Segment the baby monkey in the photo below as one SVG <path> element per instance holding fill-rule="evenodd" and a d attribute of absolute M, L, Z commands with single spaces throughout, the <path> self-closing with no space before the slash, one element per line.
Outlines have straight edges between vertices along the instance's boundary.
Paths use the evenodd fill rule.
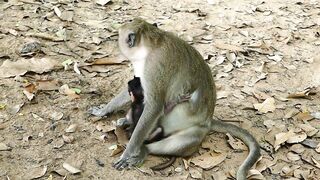
<path fill-rule="evenodd" d="M 131 99 L 131 107 L 128 112 L 125 118 L 122 118 L 117 121 L 117 126 L 126 130 L 127 135 L 128 139 L 130 139 L 135 128 L 143 111 L 144 107 L 144 99 L 143 90 L 140 79 L 139 77 L 134 77 L 133 79 L 128 82 L 128 92 Z M 163 130 L 160 126 L 158 127 L 157 127 L 145 141 L 144 143 L 147 144 L 157 141 L 161 140 L 161 139 L 165 138 L 163 131 Z M 170 112 L 177 104 L 181 103 L 186 102 L 190 99 L 190 95 L 183 95 L 181 96 L 180 96 L 177 102 L 170 102 L 165 105 L 164 112 L 166 114 Z M 151 167 L 152 170 L 158 171 L 166 168 L 170 166 L 175 162 L 176 158 L 172 156 L 168 161 L 158 165 Z"/>

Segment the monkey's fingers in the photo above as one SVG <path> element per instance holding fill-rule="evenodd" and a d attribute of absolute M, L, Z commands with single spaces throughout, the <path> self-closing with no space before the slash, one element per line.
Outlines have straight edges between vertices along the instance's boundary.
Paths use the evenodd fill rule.
<path fill-rule="evenodd" d="M 122 170 L 127 167 L 129 166 L 129 165 L 126 159 L 124 159 L 120 158 L 117 162 L 115 162 L 112 166 L 118 170 Z"/>
<path fill-rule="evenodd" d="M 88 114 L 100 117 L 106 116 L 104 115 L 108 114 L 108 110 L 106 104 L 103 104 L 99 106 L 95 106 L 88 109 L 87 112 Z"/>

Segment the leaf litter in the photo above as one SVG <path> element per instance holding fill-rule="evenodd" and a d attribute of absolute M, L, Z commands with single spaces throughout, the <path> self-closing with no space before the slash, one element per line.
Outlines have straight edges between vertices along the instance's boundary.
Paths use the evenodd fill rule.
<path fill-rule="evenodd" d="M 260 2 L 245 2 L 241 0 L 235 5 L 231 1 L 181 2 L 177 6 L 171 7 L 170 3 L 160 2 L 157 11 L 147 6 L 150 0 L 136 4 L 130 1 L 119 1 L 99 0 L 92 3 L 85 1 L 74 2 L 68 1 L 46 2 L 24 1 L 5 1 L 1 7 L 0 48 L 0 124 L 5 124 L 5 128 L 1 128 L 0 146 L 3 153 L 10 153 L 10 157 L 20 157 L 23 151 L 15 146 L 25 140 L 31 148 L 25 148 L 23 152 L 29 160 L 21 159 L 13 162 L 5 155 L 4 167 L 11 167 L 6 176 L 12 179 L 25 173 L 15 167 L 36 167 L 38 171 L 31 176 L 47 179 L 57 179 L 56 174 L 43 173 L 44 165 L 38 164 L 37 152 L 41 150 L 49 153 L 40 162 L 66 162 L 61 164 L 49 163 L 45 166 L 51 169 L 61 168 L 53 171 L 69 178 L 88 178 L 94 171 L 97 178 L 105 177 L 106 173 L 116 178 L 130 179 L 133 177 L 144 178 L 144 175 L 131 171 L 121 174 L 110 167 L 101 171 L 96 159 L 109 165 L 116 160 L 126 144 L 125 133 L 118 130 L 112 123 L 99 127 L 97 122 L 88 122 L 84 112 L 93 105 L 108 102 L 132 75 L 125 58 L 118 57 L 116 29 L 124 22 L 135 16 L 143 14 L 151 22 L 157 22 L 159 27 L 177 34 L 183 34 L 206 58 L 215 77 L 216 82 L 222 86 L 223 90 L 219 89 L 215 114 L 224 119 L 236 119 L 240 126 L 249 130 L 261 144 L 263 157 L 249 173 L 249 179 L 268 179 L 272 177 L 279 179 L 313 179 L 319 176 L 319 155 L 320 151 L 319 134 L 319 70 L 317 50 L 319 34 L 316 11 L 319 6 L 317 1 L 290 3 L 284 1 Z M 235 158 L 231 155 L 246 157 L 246 152 L 232 152 L 230 157 L 224 153 L 206 152 L 217 149 L 221 152 L 226 152 L 232 149 L 245 149 L 242 143 L 229 135 L 229 145 L 219 139 L 206 139 L 199 151 L 190 157 L 185 169 L 177 163 L 162 172 L 169 172 L 161 175 L 157 173 L 149 174 L 153 178 L 168 176 L 173 179 L 177 178 L 211 179 L 223 179 L 232 178 L 241 162 L 240 158 Z M 83 152 L 93 157 L 82 155 L 75 158 L 75 162 L 85 160 L 82 166 L 64 159 L 75 152 Z M 112 115 L 98 119 L 110 121 L 117 119 Z M 98 89 L 102 94 L 87 93 L 89 89 Z M 78 124 L 76 131 L 67 125 Z M 47 128 L 46 123 L 53 124 L 55 128 Z M 37 148 L 33 143 L 42 145 Z M 214 160 L 214 165 L 207 161 Z M 17 131 L 22 134 L 17 137 Z"/>

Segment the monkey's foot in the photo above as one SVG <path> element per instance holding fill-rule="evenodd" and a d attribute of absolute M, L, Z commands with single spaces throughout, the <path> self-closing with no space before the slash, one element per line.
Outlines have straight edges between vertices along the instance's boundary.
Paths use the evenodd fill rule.
<path fill-rule="evenodd" d="M 118 127 L 125 128 L 129 127 L 132 123 L 126 118 L 121 118 L 116 121 L 116 126 Z"/>
<path fill-rule="evenodd" d="M 88 109 L 87 113 L 95 116 L 102 117 L 109 113 L 108 110 L 107 106 L 106 104 L 102 104 L 98 106 L 94 106 Z"/>
<path fill-rule="evenodd" d="M 117 170 L 121 170 L 127 168 L 129 168 L 135 166 L 140 166 L 143 162 L 145 158 L 147 155 L 147 151 L 145 146 L 143 146 L 140 148 L 140 152 L 136 155 L 126 155 L 126 151 L 121 155 L 120 159 L 113 164 L 113 167 L 117 169 Z"/>

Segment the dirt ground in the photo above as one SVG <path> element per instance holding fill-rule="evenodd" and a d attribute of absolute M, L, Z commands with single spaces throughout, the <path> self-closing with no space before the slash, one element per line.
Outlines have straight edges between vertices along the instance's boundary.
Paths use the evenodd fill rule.
<path fill-rule="evenodd" d="M 131 65 L 120 56 L 117 46 L 117 28 L 125 22 L 137 16 L 158 24 L 159 28 L 173 32 L 190 43 L 201 53 L 211 69 L 217 85 L 218 95 L 215 117 L 240 126 L 248 130 L 257 138 L 262 150 L 262 158 L 250 172 L 252 179 L 319 179 L 320 175 L 320 34 L 320 2 L 316 0 L 280 0 L 260 1 L 238 0 L 186 0 L 182 2 L 165 0 L 154 1 L 150 0 L 95 0 L 0 0 L 0 179 L 133 179 L 232 179 L 236 170 L 248 154 L 243 145 L 230 137 L 229 142 L 226 134 L 212 133 L 207 136 L 198 153 L 187 159 L 178 158 L 174 165 L 159 172 L 152 172 L 148 167 L 167 159 L 163 157 L 148 156 L 146 161 L 140 168 L 122 171 L 116 170 L 110 166 L 120 156 L 112 149 L 117 143 L 113 121 L 126 114 L 120 113 L 100 119 L 88 115 L 87 111 L 90 107 L 106 103 L 125 86 L 127 81 L 133 76 Z"/>

